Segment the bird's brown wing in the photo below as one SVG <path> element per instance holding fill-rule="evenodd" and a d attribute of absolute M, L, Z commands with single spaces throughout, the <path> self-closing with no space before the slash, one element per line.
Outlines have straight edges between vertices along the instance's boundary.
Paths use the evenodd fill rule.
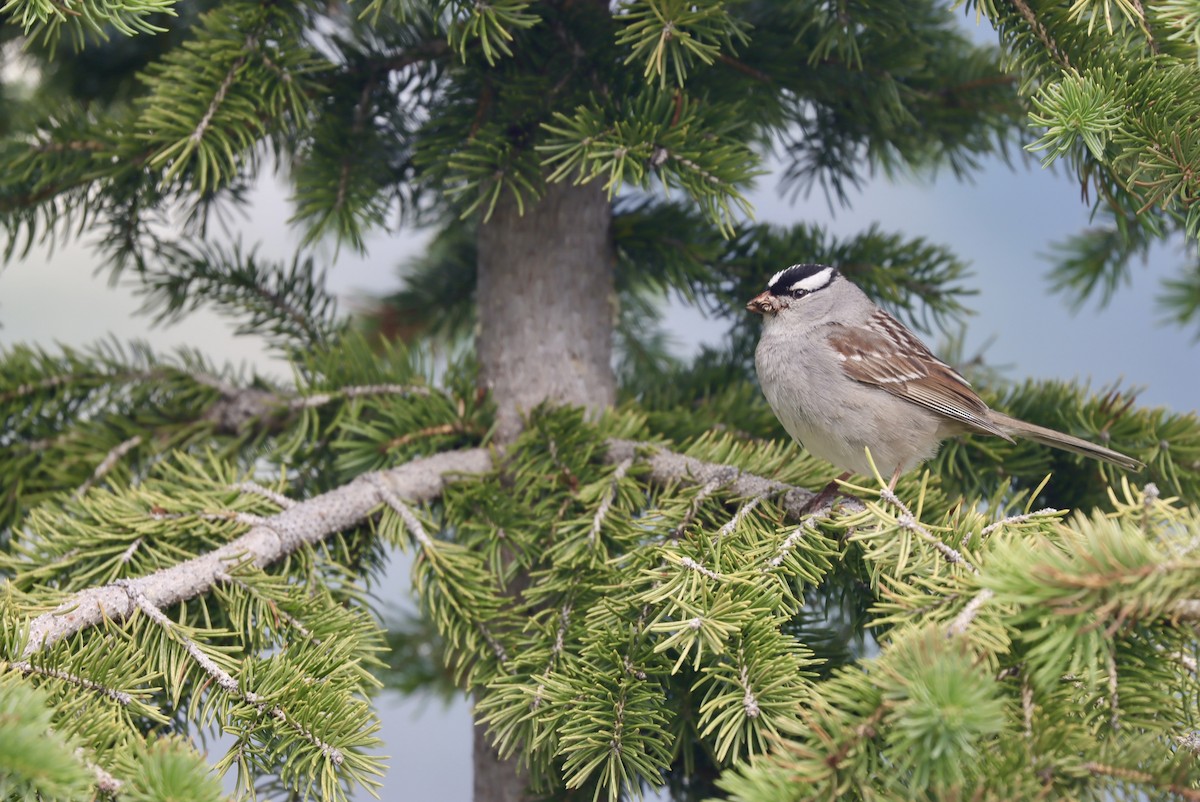
<path fill-rule="evenodd" d="M 883 310 L 877 310 L 865 327 L 849 327 L 835 324 L 829 327 L 828 341 L 835 351 L 846 374 L 859 382 L 879 387 L 898 397 L 962 423 L 968 429 L 1001 437 L 1011 442 L 1011 438 L 990 420 L 988 407 L 959 373 L 931 353 L 928 348 L 892 316 Z"/>

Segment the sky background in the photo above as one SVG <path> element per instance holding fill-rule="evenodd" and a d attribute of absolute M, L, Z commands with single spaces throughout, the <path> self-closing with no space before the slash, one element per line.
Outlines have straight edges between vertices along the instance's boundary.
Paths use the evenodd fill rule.
<path fill-rule="evenodd" d="M 958 182 L 949 175 L 897 183 L 876 179 L 851 196 L 851 206 L 832 213 L 819 191 L 791 205 L 778 195 L 774 179 L 765 176 L 751 196 L 758 220 L 786 224 L 804 221 L 824 223 L 833 233 L 847 237 L 877 222 L 882 229 L 947 245 L 974 269 L 966 283 L 979 293 L 966 301 L 975 311 L 964 340 L 967 355 L 985 347 L 985 360 L 1011 378 L 1080 379 L 1098 389 L 1116 383 L 1143 388 L 1141 402 L 1183 412 L 1196 410 L 1200 400 L 1200 350 L 1191 331 L 1164 324 L 1155 300 L 1163 277 L 1174 274 L 1187 257 L 1179 248 L 1158 247 L 1106 309 L 1090 303 L 1077 313 L 1069 312 L 1063 297 L 1048 292 L 1049 246 L 1088 225 L 1088 214 L 1075 179 L 1042 169 L 1034 162 L 1014 169 L 992 159 L 971 183 Z M 107 337 L 147 339 L 161 352 L 180 345 L 198 347 L 215 361 L 246 364 L 282 380 L 291 375 L 285 364 L 272 360 L 256 338 L 234 338 L 230 324 L 210 313 L 197 313 L 175 327 L 156 328 L 136 313 L 140 303 L 129 286 L 110 287 L 106 273 L 86 247 L 74 244 L 53 252 L 35 248 L 26 259 L 0 268 L 0 348 L 15 343 L 86 346 Z M 382 700 L 384 753 L 392 756 L 383 799 L 470 799 L 470 715 L 465 700 L 446 707 L 432 699 L 402 699 L 386 692 Z M 350 309 L 354 298 L 396 289 L 399 265 L 424 246 L 425 234 L 410 231 L 370 238 L 367 258 L 328 246 L 318 252 L 329 265 L 329 286 Z M 254 194 L 252 216 L 239 225 L 245 245 L 257 243 L 263 255 L 289 259 L 300 236 L 289 227 L 285 189 L 268 177 Z M 667 318 L 682 356 L 723 337 L 723 327 L 674 302 Z M 382 606 L 406 603 L 408 567 L 398 560 L 378 593 Z"/>

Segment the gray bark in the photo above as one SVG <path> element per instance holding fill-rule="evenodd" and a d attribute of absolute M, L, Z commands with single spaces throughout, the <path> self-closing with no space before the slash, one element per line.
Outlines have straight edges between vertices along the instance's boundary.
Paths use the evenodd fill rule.
<path fill-rule="evenodd" d="M 246 517 L 251 529 L 223 546 L 176 565 L 136 579 L 94 587 L 68 596 L 58 607 L 35 618 L 29 625 L 29 635 L 22 656 L 25 660 L 38 651 L 50 648 L 61 639 L 106 620 L 122 621 L 134 613 L 135 597 L 160 610 L 204 593 L 227 576 L 228 568 L 250 558 L 258 566 L 267 567 L 305 545 L 318 543 L 334 533 L 360 525 L 389 494 L 416 505 L 439 498 L 449 475 L 482 473 L 492 467 L 491 457 L 486 449 L 478 448 L 432 455 L 386 471 L 363 475 L 346 485 L 294 505 L 269 518 Z"/>
<path fill-rule="evenodd" d="M 134 613 L 134 596 L 160 610 L 203 594 L 226 577 L 228 568 L 247 559 L 264 568 L 308 545 L 318 543 L 333 534 L 360 525 L 381 502 L 397 508 L 404 503 L 417 505 L 438 499 L 448 481 L 494 469 L 492 454 L 488 449 L 476 448 L 434 454 L 385 471 L 365 474 L 340 487 L 298 503 L 258 486 L 238 488 L 274 498 L 286 509 L 270 517 L 245 516 L 249 531 L 223 546 L 172 567 L 135 579 L 93 587 L 69 595 L 53 610 L 31 619 L 23 660 L 105 620 L 122 621 Z M 610 440 L 607 458 L 612 464 L 644 460 L 650 481 L 660 485 L 691 484 L 723 486 L 736 496 L 774 498 L 793 521 L 810 514 L 819 517 L 830 512 L 832 501 L 820 510 L 809 510 L 807 505 L 814 495 L 811 491 L 759 477 L 730 466 L 706 462 L 649 445 L 627 440 Z M 1200 601 L 1178 602 L 1172 615 L 1188 620 L 1200 619 Z M 405 522 L 419 544 L 426 536 L 418 523 Z M 287 401 L 277 398 L 263 408 L 269 413 Z M 863 508 L 843 501 L 843 509 L 857 511 Z"/>
<path fill-rule="evenodd" d="M 550 184 L 543 199 L 520 214 L 512 199 L 501 200 L 490 220 L 481 226 L 478 236 L 478 304 L 479 326 L 477 345 L 482 381 L 498 404 L 498 441 L 510 441 L 520 430 L 522 417 L 544 400 L 601 410 L 615 401 L 615 380 L 612 369 L 612 344 L 616 302 L 613 272 L 615 259 L 611 239 L 611 208 L 602 188 L 596 182 L 582 186 Z"/>
<path fill-rule="evenodd" d="M 496 442 L 502 445 L 517 437 L 524 417 L 542 402 L 582 406 L 595 412 L 613 404 L 617 390 L 612 367 L 612 345 L 616 305 L 610 204 L 601 186 L 596 182 L 587 185 L 551 184 L 541 201 L 520 211 L 512 198 L 504 198 L 478 233 L 477 301 L 479 325 L 477 343 L 481 380 L 497 404 Z M 474 802 L 524 802 L 532 798 L 515 760 L 502 761 L 488 741 L 485 730 L 477 725 L 473 734 Z"/>

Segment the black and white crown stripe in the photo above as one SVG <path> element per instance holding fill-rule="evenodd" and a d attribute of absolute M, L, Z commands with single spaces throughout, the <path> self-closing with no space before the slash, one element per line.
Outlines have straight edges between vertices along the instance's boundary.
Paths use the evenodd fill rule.
<path fill-rule="evenodd" d="M 810 264 L 800 264 L 791 266 L 774 274 L 767 284 L 768 291 L 775 295 L 800 295 L 810 293 L 828 286 L 833 280 L 837 274 L 836 268 L 830 266 Z"/>

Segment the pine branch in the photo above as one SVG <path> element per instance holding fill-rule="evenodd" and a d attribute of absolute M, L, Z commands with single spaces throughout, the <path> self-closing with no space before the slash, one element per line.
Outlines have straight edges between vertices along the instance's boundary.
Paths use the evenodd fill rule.
<path fill-rule="evenodd" d="M 132 705 L 133 697 L 128 693 L 107 687 L 90 679 L 73 674 L 64 670 L 35 665 L 23 660 L 8 663 L 8 667 L 26 675 L 33 674 L 61 681 L 83 689 L 101 694 L 124 706 Z"/>
<path fill-rule="evenodd" d="M 493 458 L 487 449 L 477 448 L 441 453 L 389 470 L 365 474 L 336 489 L 291 506 L 273 516 L 254 522 L 248 532 L 218 549 L 142 578 L 90 588 L 68 596 L 55 609 L 31 621 L 22 660 L 80 631 L 109 620 L 124 621 L 141 604 L 160 609 L 196 597 L 229 578 L 228 569 L 248 561 L 265 568 L 301 548 L 362 523 L 382 503 L 392 505 L 401 498 L 411 503 L 426 503 L 440 496 L 451 475 L 482 473 L 492 469 Z M 643 443 L 617 439 L 609 441 L 606 460 L 615 464 L 644 462 L 652 482 L 662 485 L 703 485 L 717 478 L 734 494 L 748 498 L 774 498 L 787 515 L 796 520 L 828 514 L 832 501 L 813 511 L 806 507 L 815 494 L 809 490 L 744 472 L 731 466 L 707 462 Z M 424 534 L 419 525 L 412 530 L 414 538 Z M 851 510 L 861 509 L 861 505 L 849 505 Z"/>
<path fill-rule="evenodd" d="M 317 543 L 328 536 L 360 524 L 383 499 L 376 480 L 386 485 L 391 491 L 414 502 L 425 502 L 439 496 L 449 474 L 485 472 L 490 466 L 490 458 L 483 448 L 438 454 L 379 474 L 363 476 L 337 489 L 297 504 L 271 517 L 230 543 L 203 555 L 139 579 L 92 588 L 71 595 L 54 610 L 31 621 L 23 658 L 48 648 L 64 638 L 107 620 L 125 620 L 137 607 L 133 599 L 138 593 L 148 604 L 160 609 L 200 595 L 225 579 L 232 567 L 250 560 L 259 567 L 270 565 L 306 545 Z"/>
<path fill-rule="evenodd" d="M 140 286 L 137 291 L 144 298 L 143 311 L 155 313 L 156 322 L 175 322 L 204 305 L 238 320 L 237 334 L 263 336 L 280 349 L 307 349 L 331 342 L 344 327 L 344 319 L 338 316 L 335 299 L 325 290 L 325 271 L 317 266 L 313 257 L 297 253 L 289 264 L 261 258 L 253 247 L 244 252 L 239 242 L 228 246 L 202 242 L 198 244 L 162 243 L 156 250 L 154 260 L 139 271 Z"/>
<path fill-rule="evenodd" d="M 141 444 L 143 439 L 140 435 L 136 435 L 127 439 L 109 451 L 105 457 L 96 468 L 91 476 L 75 490 L 75 498 L 82 497 L 96 482 L 100 480 L 126 455 Z"/>
<path fill-rule="evenodd" d="M 1019 11 L 1039 40 L 1044 45 L 1046 52 L 1064 67 L 1069 69 L 1071 64 L 1067 56 L 1053 39 L 1027 3 L 1022 0 L 1014 0 L 1014 5 Z"/>
<path fill-rule="evenodd" d="M 1125 782 L 1138 786 L 1148 786 L 1169 793 L 1182 799 L 1200 802 L 1200 791 L 1171 783 L 1164 782 L 1154 774 L 1147 772 L 1121 766 L 1116 766 L 1094 761 L 1090 761 L 1084 764 L 1084 768 L 1095 775 L 1112 778 L 1121 782 Z"/>
<path fill-rule="evenodd" d="M 880 499 L 898 508 L 900 514 L 896 519 L 897 525 L 902 529 L 912 532 L 935 548 L 949 563 L 961 565 L 974 574 L 978 574 L 979 570 L 959 552 L 931 533 L 925 526 L 920 523 L 906 504 L 890 489 L 884 488 L 880 493 Z"/>
<path fill-rule="evenodd" d="M 55 45 L 65 28 L 76 47 L 82 47 L 88 35 L 107 38 L 109 28 L 127 36 L 164 33 L 165 29 L 154 23 L 156 18 L 164 14 L 174 16 L 175 0 L 99 0 L 83 3 L 57 2 L 50 0 L 11 0 L 1 8 L 32 39 L 41 39 L 48 44 Z"/>
<path fill-rule="evenodd" d="M 807 505 L 816 495 L 813 491 L 765 478 L 731 466 L 707 462 L 636 441 L 609 440 L 607 460 L 617 464 L 636 457 L 639 450 L 654 449 L 644 460 L 653 481 L 659 484 L 682 484 L 706 486 L 712 481 L 725 488 L 734 496 L 746 498 L 771 498 L 793 519 L 799 521 L 811 516 L 819 516 L 828 512 L 831 502 L 815 510 L 808 509 Z M 849 510 L 856 511 L 852 503 Z"/>

